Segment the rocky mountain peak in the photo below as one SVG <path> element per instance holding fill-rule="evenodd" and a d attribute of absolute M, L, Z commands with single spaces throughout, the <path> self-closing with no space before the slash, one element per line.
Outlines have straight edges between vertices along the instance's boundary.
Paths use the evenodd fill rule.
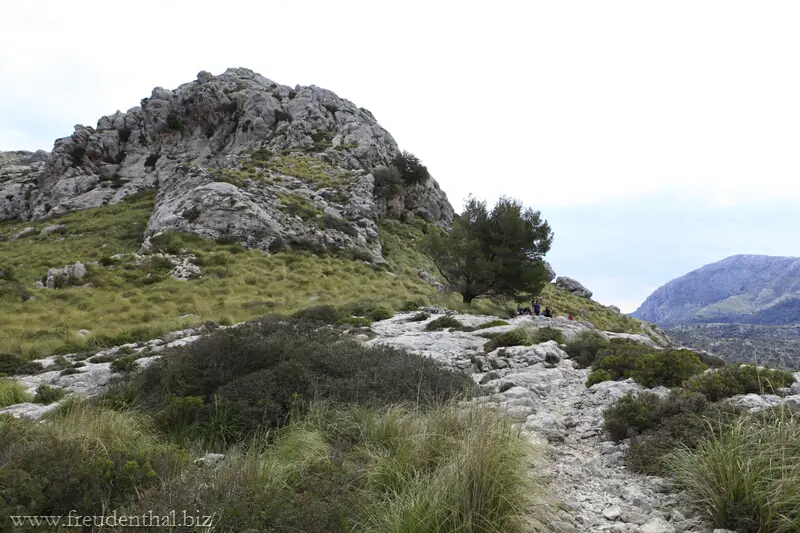
<path fill-rule="evenodd" d="M 96 127 L 77 125 L 72 135 L 55 141 L 53 152 L 0 157 L 0 220 L 41 218 L 122 201 L 126 196 L 157 188 L 156 206 L 148 226 L 147 237 L 163 231 L 187 231 L 211 238 L 232 240 L 265 250 L 292 243 L 320 250 L 330 247 L 359 249 L 380 261 L 376 221 L 380 215 L 407 218 L 419 217 L 445 227 L 453 218 L 453 209 L 434 179 L 392 188 L 376 187 L 374 169 L 390 165 L 401 152 L 391 134 L 379 125 L 372 113 L 320 86 L 283 86 L 246 68 L 232 68 L 217 76 L 204 71 L 194 80 L 173 90 L 157 87 L 137 107 L 100 118 Z"/>

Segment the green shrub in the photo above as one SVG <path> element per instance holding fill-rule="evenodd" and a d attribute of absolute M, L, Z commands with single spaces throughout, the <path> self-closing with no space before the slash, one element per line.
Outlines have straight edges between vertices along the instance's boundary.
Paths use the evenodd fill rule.
<path fill-rule="evenodd" d="M 374 307 L 376 308 L 369 309 L 366 314 L 367 318 L 373 321 L 377 321 L 386 320 L 391 318 L 395 315 L 391 310 L 385 307 Z"/>
<path fill-rule="evenodd" d="M 16 373 L 19 368 L 23 365 L 25 361 L 21 357 L 17 355 L 4 353 L 0 353 L 0 373 L 8 375 L 12 375 Z"/>
<path fill-rule="evenodd" d="M 490 339 L 484 346 L 485 351 L 490 352 L 500 347 L 508 346 L 529 345 L 533 344 L 533 342 L 528 331 L 523 328 L 517 328 L 497 335 Z"/>
<path fill-rule="evenodd" d="M 635 367 L 630 376 L 643 386 L 650 388 L 657 386 L 674 387 L 678 386 L 691 377 L 701 373 L 708 368 L 699 358 L 695 352 L 688 350 L 664 350 L 642 356 L 636 363 Z"/>
<path fill-rule="evenodd" d="M 409 319 L 409 321 L 414 322 L 419 322 L 424 321 L 430 318 L 429 314 L 424 312 L 421 312 L 417 313 Z"/>
<path fill-rule="evenodd" d="M 294 318 L 327 324 L 334 324 L 343 319 L 346 318 L 341 311 L 330 305 L 322 305 L 308 308 L 298 311 L 294 314 Z"/>
<path fill-rule="evenodd" d="M 676 387 L 691 377 L 704 371 L 707 367 L 700 360 L 695 352 L 688 350 L 657 350 L 646 346 L 628 342 L 618 342 L 614 339 L 606 349 L 600 352 L 596 357 L 593 366 L 594 370 L 605 370 L 616 380 L 631 378 L 640 384 L 649 388 L 657 386 Z"/>
<path fill-rule="evenodd" d="M 140 492 L 157 485 L 183 460 L 182 455 L 151 437 L 141 416 L 104 410 L 91 410 L 77 405 L 63 410 L 46 424 L 0 416 L 0 465 L 0 485 L 3 495 L 0 499 L 0 530 L 12 531 L 9 515 L 65 515 L 71 512 L 80 515 L 97 515 L 98 504 L 117 509 L 135 499 Z"/>
<path fill-rule="evenodd" d="M 426 305 L 426 302 L 422 299 L 414 299 L 410 300 L 406 300 L 402 307 L 401 306 L 401 311 L 405 312 L 414 311 Z"/>
<path fill-rule="evenodd" d="M 431 177 L 427 169 L 416 156 L 406 151 L 396 156 L 393 161 L 393 166 L 398 170 L 403 181 L 407 186 L 424 183 Z"/>
<path fill-rule="evenodd" d="M 609 434 L 613 440 L 618 442 L 626 438 L 630 438 L 655 426 L 660 418 L 659 408 L 661 403 L 659 398 L 656 394 L 648 392 L 642 392 L 634 394 L 630 393 L 623 396 L 612 406 L 606 409 L 603 414 L 604 420 L 604 428 Z"/>
<path fill-rule="evenodd" d="M 585 386 L 588 388 L 598 383 L 613 380 L 613 376 L 608 370 L 599 369 L 590 373 L 586 382 Z"/>
<path fill-rule="evenodd" d="M 605 337 L 598 333 L 590 330 L 582 330 L 567 343 L 566 353 L 583 368 L 589 367 L 593 364 L 598 353 L 609 347 L 609 341 Z"/>
<path fill-rule="evenodd" d="M 66 391 L 62 388 L 58 387 L 53 387 L 43 383 L 37 387 L 35 396 L 33 401 L 36 403 L 49 404 L 59 401 L 66 395 Z"/>
<path fill-rule="evenodd" d="M 489 321 L 479 324 L 475 329 L 486 329 L 500 326 L 504 326 L 508 325 L 508 322 L 501 320 L 493 320 Z"/>
<path fill-rule="evenodd" d="M 0 408 L 2 408 L 17 404 L 31 401 L 32 397 L 21 384 L 11 379 L 5 378 L 0 378 Z"/>
<path fill-rule="evenodd" d="M 685 489 L 715 527 L 730 529 L 746 533 L 792 533 L 800 531 L 800 501 L 797 490 L 800 484 L 800 419 L 798 415 L 781 410 L 766 416 L 744 416 L 717 432 L 713 433 L 695 449 L 678 450 L 667 459 L 667 467 L 681 488 Z"/>
<path fill-rule="evenodd" d="M 755 367 L 738 363 L 694 377 L 686 384 L 690 390 L 702 393 L 711 401 L 715 401 L 741 394 L 764 394 L 773 393 L 776 389 L 794 384 L 794 376 L 788 371 L 773 369 L 765 369 L 759 370 Z"/>
<path fill-rule="evenodd" d="M 448 315 L 445 315 L 435 319 L 427 324 L 425 329 L 428 331 L 436 331 L 445 329 L 458 328 L 462 328 L 463 324 L 459 321 L 453 317 Z"/>
<path fill-rule="evenodd" d="M 221 431 L 230 431 L 229 442 L 243 439 L 253 434 L 263 423 L 266 427 L 282 425 L 299 398 L 301 403 L 311 399 L 327 399 L 338 402 L 377 403 L 413 402 L 425 405 L 473 391 L 476 385 L 465 375 L 446 370 L 428 358 L 383 346 L 367 347 L 333 329 L 320 328 L 318 323 L 270 317 L 243 326 L 215 332 L 202 343 L 195 343 L 177 350 L 132 376 L 133 396 L 130 400 L 159 412 L 171 395 L 180 398 L 191 396 L 202 398 L 204 402 L 196 416 L 199 423 L 209 425 L 216 418 Z M 159 426 L 166 432 L 168 425 L 163 423 Z"/>
<path fill-rule="evenodd" d="M 536 329 L 534 336 L 534 343 L 542 343 L 547 342 L 552 340 L 557 342 L 559 344 L 564 344 L 565 340 L 563 334 L 560 330 L 547 326 Z"/>
<path fill-rule="evenodd" d="M 138 366 L 136 362 L 139 357 L 136 355 L 127 355 L 116 358 L 112 361 L 110 365 L 111 372 L 123 373 L 130 372 L 138 368 Z"/>

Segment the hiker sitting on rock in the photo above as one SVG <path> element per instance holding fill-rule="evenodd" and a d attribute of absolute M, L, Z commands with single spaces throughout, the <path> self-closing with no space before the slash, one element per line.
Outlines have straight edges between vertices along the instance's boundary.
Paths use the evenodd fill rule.
<path fill-rule="evenodd" d="M 543 313 L 543 316 L 548 318 L 552 318 L 552 313 L 549 307 L 545 307 L 545 309 Z"/>

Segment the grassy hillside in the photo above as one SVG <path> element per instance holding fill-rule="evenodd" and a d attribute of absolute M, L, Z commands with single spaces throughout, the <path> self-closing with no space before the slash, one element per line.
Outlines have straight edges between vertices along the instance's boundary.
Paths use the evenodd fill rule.
<path fill-rule="evenodd" d="M 146 256 L 138 266 L 135 256 L 153 204 L 153 195 L 144 195 L 121 204 L 76 212 L 48 221 L 0 223 L 0 234 L 12 235 L 29 226 L 37 231 L 27 238 L 0 241 L 0 271 L 4 272 L 0 285 L 0 352 L 37 356 L 145 340 L 166 332 L 211 320 L 227 325 L 269 313 L 288 313 L 310 305 L 338 304 L 367 299 L 379 300 L 387 306 L 399 308 L 408 300 L 433 297 L 435 290 L 420 279 L 411 264 L 422 260 L 413 247 L 413 237 L 422 235 L 421 229 L 391 222 L 384 223 L 382 238 L 391 244 L 387 255 L 394 273 L 344 257 L 318 256 L 298 251 L 268 255 L 258 251 L 247 251 L 237 245 L 212 243 L 190 235 L 171 234 L 154 241 L 157 249 L 179 254 L 182 248 L 198 256 L 204 275 L 198 280 L 176 281 L 167 275 L 171 266 L 158 258 Z M 88 266 L 87 286 L 51 290 L 33 288 L 48 270 L 79 260 Z M 40 236 L 40 229 L 52 224 L 65 224 L 64 230 Z M 110 259 L 117 254 L 126 254 L 120 259 Z M 89 330 L 91 334 L 81 335 L 79 330 Z"/>
<path fill-rule="evenodd" d="M 556 316 L 567 316 L 571 314 L 575 316 L 576 320 L 585 320 L 590 322 L 600 329 L 617 332 L 643 333 L 642 322 L 623 314 L 617 313 L 595 301 L 577 296 L 552 284 L 547 284 L 539 298 L 543 309 L 545 305 L 549 306 Z M 583 309 L 583 316 L 580 314 Z"/>

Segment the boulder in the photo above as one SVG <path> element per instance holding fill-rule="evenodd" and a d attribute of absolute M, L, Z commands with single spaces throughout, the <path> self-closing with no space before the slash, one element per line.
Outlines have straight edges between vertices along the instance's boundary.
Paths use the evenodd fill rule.
<path fill-rule="evenodd" d="M 44 283 L 44 287 L 50 289 L 54 289 L 66 287 L 74 284 L 85 277 L 87 273 L 86 268 L 80 261 L 59 269 L 50 269 L 47 274 L 46 279 Z"/>
<path fill-rule="evenodd" d="M 40 235 L 44 236 L 51 233 L 60 232 L 67 227 L 63 224 L 56 224 L 47 226 L 40 231 Z"/>
<path fill-rule="evenodd" d="M 35 228 L 33 227 L 26 227 L 11 237 L 12 240 L 20 239 L 34 234 L 35 232 Z"/>
<path fill-rule="evenodd" d="M 556 286 L 562 289 L 581 297 L 590 298 L 593 293 L 577 281 L 568 277 L 562 276 L 557 278 L 555 282 Z"/>

